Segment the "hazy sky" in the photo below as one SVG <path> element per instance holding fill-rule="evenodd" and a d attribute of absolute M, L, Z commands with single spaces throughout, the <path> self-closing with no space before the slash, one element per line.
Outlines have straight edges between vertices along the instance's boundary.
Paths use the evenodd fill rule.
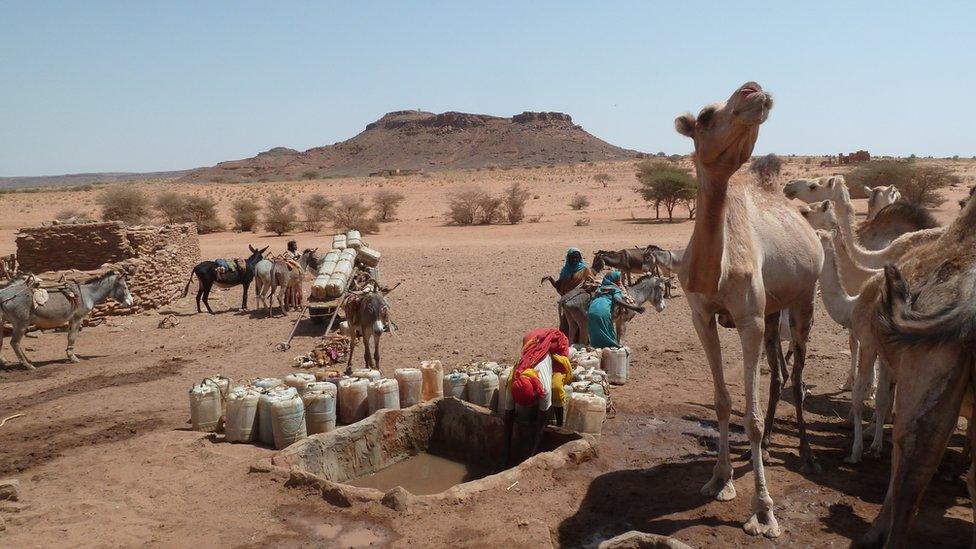
<path fill-rule="evenodd" d="M 508 116 L 526 110 L 566 111 L 588 131 L 612 143 L 645 151 L 688 152 L 691 143 L 672 130 L 676 114 L 728 96 L 736 86 L 753 78 L 773 93 L 777 103 L 755 149 L 759 153 L 833 153 L 866 148 L 877 154 L 976 155 L 974 96 L 976 92 L 976 2 L 639 2 L 288 2 L 0 1 L 0 176 L 96 171 L 149 171 L 189 168 L 252 155 L 277 145 L 304 149 L 350 138 L 387 111 L 416 108 L 437 112 L 453 110 Z"/>

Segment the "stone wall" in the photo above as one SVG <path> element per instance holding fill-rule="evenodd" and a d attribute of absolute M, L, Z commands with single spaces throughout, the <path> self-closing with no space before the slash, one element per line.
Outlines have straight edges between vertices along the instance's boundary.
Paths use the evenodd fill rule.
<path fill-rule="evenodd" d="M 200 260 L 199 240 L 196 225 L 192 223 L 157 226 L 139 226 L 127 227 L 110 223 L 88 223 L 73 225 L 55 225 L 21 230 L 17 239 L 18 255 L 22 270 L 31 270 L 25 265 L 59 265 L 57 269 L 34 270 L 45 282 L 45 286 L 62 279 L 81 282 L 111 269 L 129 271 L 127 283 L 134 300 L 134 306 L 126 309 L 113 301 L 97 306 L 92 316 L 96 318 L 112 315 L 131 314 L 160 307 L 167 304 L 180 295 L 192 269 Z M 91 251 L 85 261 L 69 265 L 42 257 L 52 248 L 37 248 L 38 243 L 44 242 L 51 246 L 55 245 L 57 235 L 71 234 L 68 244 L 78 243 Z M 78 258 L 76 250 L 59 243 L 58 248 Z M 92 243 L 102 241 L 106 249 L 91 252 Z M 92 267 L 92 257 L 100 257 L 106 260 Z M 108 226 L 120 228 L 121 232 L 109 230 Z M 90 233 L 86 234 L 83 228 L 89 228 Z"/>
<path fill-rule="evenodd" d="M 37 273 L 70 269 L 85 270 L 98 269 L 102 264 L 120 261 L 135 256 L 127 238 L 127 228 L 120 222 L 100 222 L 98 223 L 58 224 L 21 229 L 16 238 L 17 256 L 21 271 Z"/>

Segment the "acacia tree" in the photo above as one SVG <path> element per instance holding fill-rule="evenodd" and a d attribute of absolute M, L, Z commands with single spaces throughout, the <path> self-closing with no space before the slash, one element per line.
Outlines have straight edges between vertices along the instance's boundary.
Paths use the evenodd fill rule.
<path fill-rule="evenodd" d="M 848 174 L 847 179 L 854 183 L 870 187 L 881 185 L 895 185 L 904 200 L 925 207 L 937 207 L 945 201 L 940 192 L 945 187 L 960 183 L 961 179 L 947 168 L 934 164 L 893 160 L 880 160 L 865 163 L 858 166 Z"/>
<path fill-rule="evenodd" d="M 296 219 L 296 209 L 289 198 L 281 194 L 275 193 L 271 193 L 266 197 L 265 204 L 265 214 L 264 225 L 267 230 L 274 233 L 279 236 L 293 229 Z"/>
<path fill-rule="evenodd" d="M 638 165 L 638 172 L 636 176 L 641 185 L 636 190 L 646 202 L 654 202 L 657 218 L 660 219 L 659 208 L 663 204 L 668 213 L 669 222 L 673 222 L 673 213 L 676 206 L 683 202 L 688 203 L 690 216 L 694 215 L 693 206 L 689 203 L 697 197 L 697 180 L 686 171 L 675 165 L 661 162 L 647 161 Z"/>
<path fill-rule="evenodd" d="M 373 195 L 373 207 L 377 220 L 381 222 L 385 222 L 392 221 L 396 216 L 399 207 L 406 197 L 405 195 L 397 191 L 386 189 L 380 189 Z"/>

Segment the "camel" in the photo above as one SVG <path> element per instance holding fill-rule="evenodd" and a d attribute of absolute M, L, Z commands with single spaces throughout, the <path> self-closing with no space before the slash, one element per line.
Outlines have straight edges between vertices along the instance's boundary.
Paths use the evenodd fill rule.
<path fill-rule="evenodd" d="M 892 469 L 887 493 L 882 508 L 869 530 L 860 541 L 863 545 L 899 547 L 908 545 L 907 537 L 923 493 L 938 465 L 956 423 L 965 395 L 973 396 L 973 371 L 976 367 L 976 264 L 976 201 L 971 200 L 939 239 L 910 251 L 863 287 L 854 310 L 853 324 L 872 338 L 881 357 L 887 361 L 898 387 L 894 407 Z M 976 471 L 971 467 L 966 480 L 971 496 L 976 498 Z M 976 444 L 971 429 L 969 443 L 971 450 Z"/>
<path fill-rule="evenodd" d="M 854 224 L 855 212 L 844 177 L 839 175 L 813 180 L 802 180 L 804 184 L 789 183 L 784 189 L 784 194 L 789 198 L 798 198 L 808 203 L 829 200 L 835 204 L 842 234 L 850 240 L 859 242 L 865 249 L 876 250 L 886 247 L 892 240 L 905 233 L 937 227 L 938 223 L 931 214 L 919 206 L 905 202 L 896 202 L 881 209 L 872 220 L 864 223 L 855 230 Z"/>
<path fill-rule="evenodd" d="M 880 186 L 872 187 L 865 187 L 869 191 L 868 202 L 868 210 L 865 218 L 865 222 L 869 222 L 874 219 L 881 210 L 887 206 L 896 202 L 901 198 L 901 194 L 894 185 L 884 186 Z"/>
<path fill-rule="evenodd" d="M 780 311 L 789 310 L 795 352 L 793 389 L 800 440 L 800 459 L 804 472 L 818 469 L 809 444 L 803 412 L 804 389 L 802 379 L 817 283 L 824 255 L 814 232 L 781 193 L 743 183 L 729 184 L 730 177 L 749 159 L 773 100 L 757 83 L 749 82 L 736 89 L 726 102 L 707 106 L 696 117 L 686 113 L 675 120 L 676 131 L 694 140 L 694 157 L 699 187 L 697 196 L 698 212 L 678 276 L 692 311 L 693 324 L 701 340 L 712 375 L 720 435 L 718 459 L 711 479 L 700 489 L 702 494 L 722 501 L 735 498 L 728 434 L 732 400 L 726 385 L 715 316 L 723 312 L 732 318 L 741 341 L 746 404 L 745 427 L 750 443 L 755 486 L 751 516 L 743 526 L 746 533 L 776 538 L 781 534 L 765 479 L 762 445 L 771 427 L 781 389 L 781 368 L 784 360 L 779 341 Z M 765 423 L 759 409 L 759 355 L 764 345 L 771 372 L 769 403 Z"/>
<path fill-rule="evenodd" d="M 853 260 L 847 246 L 837 219 L 834 213 L 834 207 L 832 201 L 826 200 L 822 202 L 816 202 L 809 205 L 800 207 L 799 212 L 814 229 L 829 231 L 833 239 L 833 245 L 837 254 L 837 263 L 841 273 L 841 278 L 846 292 L 850 295 L 857 295 L 862 284 L 872 276 L 877 274 L 878 270 L 865 268 Z"/>
<path fill-rule="evenodd" d="M 853 271 L 844 276 L 852 276 L 854 271 L 866 269 L 873 270 L 880 270 L 888 263 L 896 260 L 909 250 L 921 244 L 934 241 L 944 233 L 945 227 L 936 227 L 906 233 L 898 237 L 885 247 L 877 250 L 867 250 L 855 240 L 851 239 L 848 232 L 841 230 L 843 226 L 837 216 L 832 201 L 825 201 L 820 203 L 811 203 L 809 207 L 803 206 L 800 210 L 802 215 L 816 228 L 827 230 L 837 229 L 843 243 L 844 249 L 853 267 L 845 266 Z M 841 264 L 847 263 L 847 258 L 842 258 Z"/>

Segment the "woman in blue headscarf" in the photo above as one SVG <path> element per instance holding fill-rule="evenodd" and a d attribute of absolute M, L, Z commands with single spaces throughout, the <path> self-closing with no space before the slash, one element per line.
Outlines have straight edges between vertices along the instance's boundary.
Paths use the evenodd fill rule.
<path fill-rule="evenodd" d="M 591 300 L 587 312 L 587 322 L 591 346 L 596 348 L 619 347 L 612 319 L 615 306 L 619 306 L 641 313 L 645 311 L 644 307 L 631 305 L 624 300 L 620 282 L 621 276 L 619 271 L 614 270 L 604 276 L 600 286 Z"/>
<path fill-rule="evenodd" d="M 560 295 L 564 295 L 571 290 L 575 288 L 585 281 L 594 278 L 593 272 L 587 266 L 583 260 L 580 249 L 573 247 L 567 249 L 564 264 L 557 279 L 548 276 L 541 279 L 544 281 L 548 280 Z"/>

